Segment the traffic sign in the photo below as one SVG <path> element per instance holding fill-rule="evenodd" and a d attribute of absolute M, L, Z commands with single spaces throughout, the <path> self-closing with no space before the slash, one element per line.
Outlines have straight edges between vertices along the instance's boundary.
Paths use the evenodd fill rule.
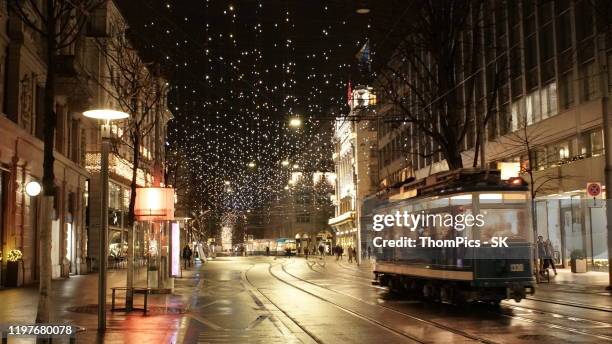
<path fill-rule="evenodd" d="M 597 197 L 601 195 L 602 189 L 601 183 L 595 182 L 589 182 L 588 184 L 587 182 L 586 190 L 587 194 L 591 197 Z"/>

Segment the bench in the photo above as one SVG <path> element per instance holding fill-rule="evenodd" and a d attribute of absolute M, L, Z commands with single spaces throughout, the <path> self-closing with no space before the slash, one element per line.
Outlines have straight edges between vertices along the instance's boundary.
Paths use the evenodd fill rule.
<path fill-rule="evenodd" d="M 151 292 L 153 288 L 135 287 L 112 287 L 112 299 L 111 310 L 114 311 L 116 310 L 121 311 L 142 310 L 145 315 L 148 309 L 148 296 Z M 128 305 L 128 293 L 132 295 L 139 294 L 144 295 L 144 303 L 143 308 L 137 308 L 133 307 L 133 302 L 134 298 L 132 297 L 132 304 Z M 126 292 L 125 297 L 125 308 L 115 308 L 116 302 L 115 303 L 117 290 Z"/>

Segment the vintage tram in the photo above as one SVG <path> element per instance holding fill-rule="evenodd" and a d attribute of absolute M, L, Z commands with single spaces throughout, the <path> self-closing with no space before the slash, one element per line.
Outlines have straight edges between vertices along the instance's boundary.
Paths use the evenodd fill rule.
<path fill-rule="evenodd" d="M 412 214 L 454 216 L 461 214 L 480 215 L 481 226 L 467 226 L 461 231 L 438 222 L 417 225 L 410 229 L 394 225 L 378 232 L 370 231 L 374 237 L 378 236 L 378 247 L 373 247 L 375 283 L 400 291 L 414 293 L 429 299 L 455 303 L 478 301 L 497 303 L 505 299 L 513 299 L 519 301 L 534 292 L 533 268 L 533 237 L 530 206 L 527 184 L 520 178 L 501 179 L 499 170 L 464 169 L 459 171 L 438 173 L 425 179 L 409 182 L 401 187 L 401 192 L 377 203 L 370 211 L 367 226 L 371 226 L 371 216 L 375 214 Z M 452 246 L 432 247 L 417 239 L 428 237 L 437 242 L 452 242 L 460 235 L 465 240 L 481 243 L 478 247 Z M 417 244 L 412 247 L 380 247 L 383 240 L 398 242 L 397 238 L 413 238 Z M 506 246 L 495 247 L 494 238 L 505 238 Z"/>

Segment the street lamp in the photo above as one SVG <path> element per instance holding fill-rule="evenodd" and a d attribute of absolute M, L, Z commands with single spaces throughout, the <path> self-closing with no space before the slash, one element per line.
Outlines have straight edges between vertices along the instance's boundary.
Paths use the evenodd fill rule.
<path fill-rule="evenodd" d="M 296 128 L 300 127 L 302 124 L 302 120 L 300 118 L 296 117 L 292 118 L 291 118 L 289 122 L 289 126 Z"/>
<path fill-rule="evenodd" d="M 39 183 L 36 181 L 31 181 L 27 183 L 25 187 L 25 191 L 28 196 L 34 197 L 39 195 L 42 189 L 40 183 Z"/>
<path fill-rule="evenodd" d="M 106 329 L 106 288 L 107 284 L 106 277 L 106 271 L 107 253 L 108 247 L 107 243 L 108 237 L 108 204 L 109 193 L 108 189 L 109 165 L 109 156 L 111 144 L 111 128 L 110 121 L 125 119 L 130 116 L 126 113 L 121 111 L 106 109 L 96 109 L 83 112 L 84 117 L 101 120 L 105 122 L 101 126 L 101 134 L 102 138 L 101 147 L 101 157 L 100 168 L 101 178 L 102 208 L 101 225 L 99 233 L 99 259 L 98 268 L 99 272 L 98 287 L 98 330 L 103 331 Z"/>
<path fill-rule="evenodd" d="M 281 162 L 282 166 L 286 166 L 285 167 L 289 165 L 290 164 L 288 160 L 284 160 Z"/>
<path fill-rule="evenodd" d="M 254 168 L 256 166 L 254 162 L 249 162 L 247 166 L 250 168 Z"/>
<path fill-rule="evenodd" d="M 368 14 L 370 13 L 370 9 L 368 5 L 368 1 L 366 0 L 359 0 L 356 9 L 356 13 L 359 14 Z"/>
<path fill-rule="evenodd" d="M 230 181 L 224 181 L 224 184 L 228 186 L 230 185 Z"/>

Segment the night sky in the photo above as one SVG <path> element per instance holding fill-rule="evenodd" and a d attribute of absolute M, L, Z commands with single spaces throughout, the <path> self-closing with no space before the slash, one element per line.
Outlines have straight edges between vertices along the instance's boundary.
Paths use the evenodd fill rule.
<path fill-rule="evenodd" d="M 402 1 L 374 1 L 370 15 L 355 14 L 355 1 L 327 1 L 299 0 L 295 1 L 259 0 L 226 1 L 204 0 L 161 1 L 153 0 L 119 0 L 119 5 L 131 25 L 130 36 L 147 60 L 159 63 L 172 88 L 170 95 L 170 109 L 175 117 L 170 123 L 168 148 L 187 157 L 189 168 L 189 192 L 204 208 L 242 211 L 259 208 L 283 190 L 287 182 L 287 168 L 283 169 L 281 162 L 286 159 L 299 170 L 334 171 L 331 156 L 333 151 L 332 138 L 333 118 L 347 113 L 346 98 L 347 82 L 358 83 L 368 77 L 358 65 L 355 55 L 368 38 L 372 43 L 374 59 L 391 51 L 392 42 L 388 42 L 389 32 L 403 12 Z M 289 119 L 298 115 L 304 123 L 300 129 L 288 127 Z"/>

